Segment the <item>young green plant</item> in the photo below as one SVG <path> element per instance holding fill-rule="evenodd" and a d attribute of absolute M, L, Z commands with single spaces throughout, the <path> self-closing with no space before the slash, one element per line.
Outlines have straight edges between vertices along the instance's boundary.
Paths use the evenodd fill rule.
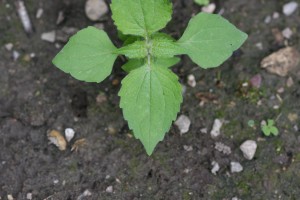
<path fill-rule="evenodd" d="M 113 20 L 118 29 L 126 39 L 122 48 L 116 48 L 105 32 L 92 27 L 85 28 L 74 35 L 55 58 L 53 62 L 58 68 L 79 80 L 89 82 L 101 82 L 111 74 L 113 65 L 118 55 L 125 55 L 129 61 L 121 68 L 129 73 L 123 80 L 119 95 L 121 99 L 120 104 L 125 118 L 128 122 L 129 128 L 133 130 L 134 136 L 142 142 L 148 155 L 151 155 L 158 142 L 163 140 L 165 134 L 170 128 L 172 123 L 176 118 L 182 102 L 182 89 L 177 76 L 169 68 L 179 62 L 177 55 L 186 54 L 200 67 L 206 69 L 217 67 L 230 57 L 234 51 L 240 47 L 248 36 L 219 15 L 200 13 L 192 18 L 181 38 L 177 41 L 168 35 L 157 31 L 164 28 L 171 19 L 172 11 L 172 3 L 168 0 L 112 0 L 111 7 Z"/>
<path fill-rule="evenodd" d="M 265 136 L 270 136 L 271 134 L 275 136 L 276 136 L 280 133 L 279 132 L 276 126 L 275 125 L 275 124 L 274 120 L 270 119 L 268 119 L 266 124 L 263 124 L 261 127 L 262 131 Z"/>

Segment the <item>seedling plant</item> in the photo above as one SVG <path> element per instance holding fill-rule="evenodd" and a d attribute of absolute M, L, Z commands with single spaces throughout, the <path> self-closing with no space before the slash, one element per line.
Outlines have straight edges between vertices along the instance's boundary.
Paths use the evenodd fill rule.
<path fill-rule="evenodd" d="M 263 124 L 261 128 L 264 135 L 267 136 L 273 135 L 276 136 L 280 133 L 279 132 L 276 126 L 275 127 L 275 123 L 274 120 L 270 119 L 268 119 L 266 124 Z"/>
<path fill-rule="evenodd" d="M 158 142 L 163 140 L 165 133 L 169 130 L 179 111 L 182 100 L 182 89 L 177 76 L 169 68 L 180 61 L 178 55 L 186 54 L 200 67 L 206 69 L 217 67 L 232 55 L 233 51 L 237 50 L 246 40 L 247 35 L 219 15 L 202 13 L 198 14 L 191 19 L 181 38 L 177 41 L 170 36 L 158 31 L 164 28 L 171 19 L 172 11 L 172 3 L 168 0 L 112 0 L 111 6 L 112 17 L 117 28 L 123 35 L 124 42 L 123 47 L 117 48 L 111 41 L 105 31 L 90 27 L 84 29 L 75 34 L 53 60 L 55 66 L 79 80 L 87 82 L 101 82 L 110 75 L 116 58 L 120 55 L 125 55 L 129 61 L 121 68 L 129 74 L 123 80 L 119 94 L 120 98 L 120 106 L 131 130 L 133 130 L 134 136 L 142 142 L 148 155 L 151 155 Z"/>

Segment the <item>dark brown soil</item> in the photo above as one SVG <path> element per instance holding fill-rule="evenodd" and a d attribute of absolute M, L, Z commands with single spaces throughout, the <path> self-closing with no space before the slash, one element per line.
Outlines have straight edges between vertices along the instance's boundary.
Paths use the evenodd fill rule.
<path fill-rule="evenodd" d="M 295 83 L 291 88 L 286 87 L 287 78 L 270 74 L 260 68 L 260 61 L 266 56 L 285 45 L 276 41 L 271 29 L 282 30 L 289 26 L 295 33 L 286 44 L 300 48 L 300 9 L 288 17 L 281 14 L 282 6 L 288 0 L 238 0 L 214 1 L 217 5 L 217 12 L 224 8 L 224 16 L 241 29 L 249 34 L 249 40 L 231 58 L 218 69 L 202 70 L 184 56 L 181 62 L 173 68 L 186 86 L 181 112 L 191 118 L 192 124 L 189 132 L 181 136 L 174 125 L 166 136 L 164 142 L 160 142 L 152 156 L 148 157 L 139 141 L 131 137 L 130 132 L 118 106 L 119 102 L 118 92 L 121 85 L 115 83 L 125 76 L 120 67 L 124 61 L 120 58 L 116 63 L 113 74 L 101 84 L 84 83 L 76 80 L 53 66 L 51 60 L 59 50 L 53 44 L 41 40 L 41 33 L 68 27 L 82 28 L 94 24 L 86 18 L 84 11 L 84 0 L 39 0 L 26 0 L 25 2 L 36 31 L 29 36 L 24 32 L 12 1 L 0 0 L 0 7 L 0 199 L 6 199 L 10 195 L 19 200 L 26 199 L 27 193 L 32 193 L 34 200 L 78 200 L 82 199 L 150 200 L 231 199 L 235 197 L 242 199 L 300 199 L 300 133 L 296 127 L 299 123 L 299 119 L 292 120 L 287 117 L 292 114 L 300 116 L 300 69 L 290 73 Z M 191 0 L 174 0 L 174 10 L 173 19 L 165 30 L 176 38 L 180 37 L 190 18 L 202 9 Z M 56 146 L 48 144 L 47 131 L 56 129 L 62 132 L 69 127 L 74 128 L 76 135 L 66 151 L 59 151 Z M 240 144 L 248 138 L 258 141 L 258 149 L 254 159 L 250 161 L 246 160 L 239 149 Z M 258 124 L 265 119 L 274 119 L 280 132 L 278 137 L 264 137 Z M 222 135 L 216 139 L 212 139 L 209 134 L 200 133 L 202 128 L 210 129 L 215 118 L 223 118 L 228 122 L 221 129 Z M 121 43 L 109 14 L 102 21 L 113 42 L 119 47 Z M 261 74 L 263 81 L 260 90 L 245 90 L 241 85 L 256 74 Z M 216 102 L 208 101 L 202 108 L 197 94 L 210 92 L 215 96 Z M 221 142 L 230 147 L 233 153 L 226 155 L 214 149 L 215 142 Z M 245 169 L 239 173 L 231 174 L 229 165 L 231 161 L 239 161 Z M 6 50 L 4 44 L 13 43 L 14 49 L 22 55 L 16 62 L 12 58 L 12 52 Z M 86 138 L 86 145 L 80 147 L 77 152 L 70 150 L 75 140 Z M 198 85 L 193 89 L 186 84 L 186 77 L 190 74 L 194 74 Z M 62 24 L 56 26 L 56 21 L 59 11 L 65 11 L 66 17 Z M 216 176 L 211 173 L 212 161 L 220 163 L 220 170 Z M 279 11 L 280 17 L 267 24 L 263 20 L 272 14 Z M 35 15 L 39 7 L 45 9 L 41 19 L 36 19 Z M 246 123 L 252 119 L 256 121 L 258 129 L 250 128 Z M 107 100 L 103 102 L 95 101 L 100 93 Z M 185 151 L 183 145 L 193 146 L 193 151 Z M 85 190 L 91 191 L 91 196 L 81 197 Z M 107 186 L 113 186 L 113 193 L 106 192 Z M 27 59 L 30 53 L 36 53 L 36 58 Z M 257 42 L 263 44 L 262 51 L 256 47 Z M 284 93 L 277 94 L 277 90 L 284 87 Z M 278 101 L 277 95 L 281 96 L 282 102 Z M 279 105 L 279 109 L 274 109 L 273 105 Z M 260 99 L 261 105 L 256 104 Z"/>

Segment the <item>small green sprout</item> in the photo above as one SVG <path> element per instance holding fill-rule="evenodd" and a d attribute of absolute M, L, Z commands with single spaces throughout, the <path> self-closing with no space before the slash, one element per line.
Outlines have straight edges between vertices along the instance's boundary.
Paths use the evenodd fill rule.
<path fill-rule="evenodd" d="M 247 39 L 247 35 L 238 29 L 220 15 L 203 13 L 193 16 L 182 36 L 177 40 L 166 34 L 158 31 L 164 28 L 171 19 L 172 13 L 172 3 L 168 0 L 112 0 L 110 6 L 114 23 L 125 39 L 122 47 L 116 47 L 110 39 L 106 32 L 92 27 L 85 28 L 72 37 L 57 56 L 53 60 L 53 64 L 66 73 L 81 81 L 99 83 L 110 75 L 115 61 L 119 55 L 125 55 L 129 61 L 121 68 L 129 74 L 122 81 L 122 85 L 119 93 L 120 99 L 120 106 L 123 111 L 124 118 L 128 121 L 129 128 L 133 131 L 135 138 L 140 139 L 146 150 L 147 154 L 151 155 L 158 142 L 163 140 L 165 133 L 169 130 L 179 111 L 182 100 L 182 88 L 177 75 L 169 68 L 180 61 L 179 56 L 183 54 L 188 55 L 192 61 L 204 69 L 216 68 L 232 55 Z"/>
<path fill-rule="evenodd" d="M 275 123 L 274 120 L 268 119 L 266 124 L 263 124 L 262 127 L 261 126 L 263 132 L 265 136 L 270 136 L 272 133 L 275 137 L 276 136 L 280 133 L 279 132 L 276 126 L 275 127 Z"/>

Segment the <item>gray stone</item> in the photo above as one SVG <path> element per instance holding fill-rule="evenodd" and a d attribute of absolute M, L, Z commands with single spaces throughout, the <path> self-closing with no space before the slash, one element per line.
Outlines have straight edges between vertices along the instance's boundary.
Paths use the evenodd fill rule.
<path fill-rule="evenodd" d="M 190 128 L 191 123 L 190 119 L 186 116 L 184 115 L 180 115 L 176 121 L 175 124 L 178 128 L 180 131 L 180 133 L 181 135 L 188 132 L 189 130 L 189 126 Z"/>
<path fill-rule="evenodd" d="M 241 152 L 242 151 L 245 158 L 249 160 L 252 160 L 255 154 L 257 147 L 257 143 L 255 141 L 251 140 L 249 140 L 245 141 L 240 147 Z"/>
<path fill-rule="evenodd" d="M 213 161 L 212 164 L 213 168 L 212 166 L 211 173 L 215 175 L 216 175 L 220 168 L 219 164 L 215 161 Z"/>
<path fill-rule="evenodd" d="M 243 166 L 238 162 L 232 162 L 231 161 L 230 166 L 231 173 L 238 173 L 242 171 L 243 171 Z"/>
<path fill-rule="evenodd" d="M 223 124 L 223 122 L 219 119 L 215 119 L 214 122 L 212 129 L 210 133 L 213 138 L 218 137 L 220 134 L 220 130 Z"/>
<path fill-rule="evenodd" d="M 56 37 L 56 32 L 55 31 L 52 31 L 48 32 L 42 33 L 41 38 L 42 40 L 53 43 L 54 41 L 55 43 Z"/>
<path fill-rule="evenodd" d="M 294 1 L 291 1 L 291 2 L 284 4 L 283 9 L 283 13 L 287 16 L 289 16 L 293 14 L 296 10 L 298 6 L 298 3 Z"/>
<path fill-rule="evenodd" d="M 88 18 L 93 21 L 97 21 L 98 20 L 108 12 L 108 7 L 105 2 L 104 0 L 88 0 L 85 5 L 85 12 Z"/>

